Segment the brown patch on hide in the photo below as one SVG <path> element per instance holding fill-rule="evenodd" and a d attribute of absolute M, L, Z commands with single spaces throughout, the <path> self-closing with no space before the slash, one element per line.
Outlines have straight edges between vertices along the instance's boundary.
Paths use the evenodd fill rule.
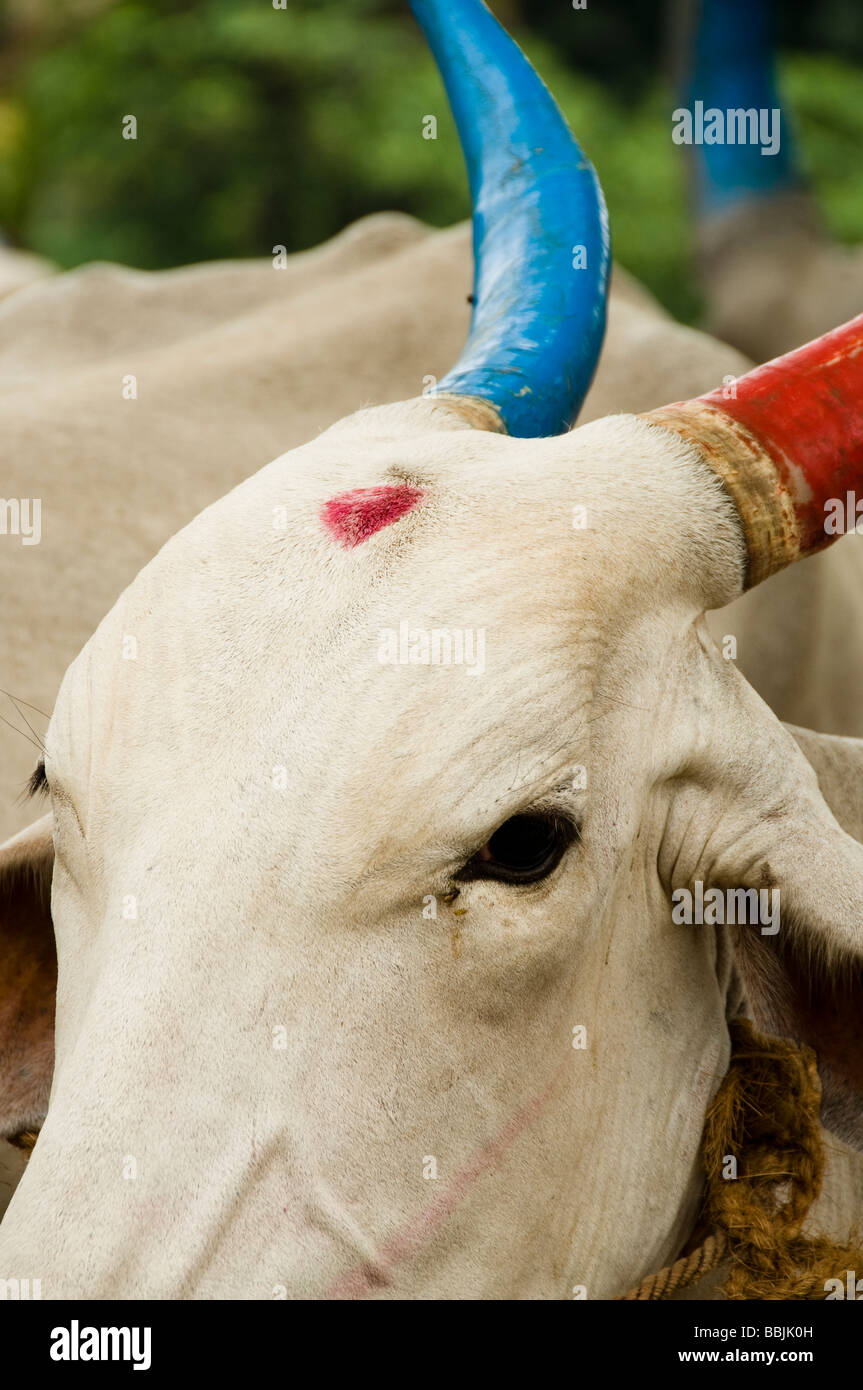
<path fill-rule="evenodd" d="M 13 1137 L 24 1131 L 38 1131 L 46 1113 L 54 1062 L 54 1023 L 57 969 L 54 935 L 50 909 L 50 891 L 54 857 L 49 816 L 29 833 L 0 849 L 0 1137 Z"/>
<path fill-rule="evenodd" d="M 761 937 L 756 931 L 743 929 L 737 934 L 736 949 L 738 964 L 752 1012 L 758 1025 L 773 1034 L 808 1045 L 815 1053 L 823 1090 L 822 1123 L 847 1142 L 863 1149 L 863 966 L 860 962 L 834 963 L 830 968 L 820 956 L 815 957 L 790 940 L 784 929 L 775 937 Z"/>
<path fill-rule="evenodd" d="M 825 1108 L 830 1110 L 839 1098 L 849 1092 L 854 1093 L 863 1105 L 863 967 L 856 966 L 841 972 L 836 980 L 824 980 L 824 970 L 818 967 L 808 970 L 790 952 L 784 962 L 793 1009 L 792 1026 L 796 1031 L 791 1034 L 807 1042 L 816 1052 L 825 1095 Z"/>

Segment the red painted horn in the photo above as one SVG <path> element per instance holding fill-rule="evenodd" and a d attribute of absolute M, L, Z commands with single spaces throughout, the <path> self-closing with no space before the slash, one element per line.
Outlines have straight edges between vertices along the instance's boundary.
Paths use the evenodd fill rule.
<path fill-rule="evenodd" d="M 748 550 L 747 589 L 788 565 L 831 544 L 843 532 L 834 527 L 825 531 L 825 521 L 837 512 L 828 502 L 840 500 L 844 509 L 846 492 L 856 492 L 863 500 L 863 314 L 806 345 L 752 370 L 730 386 L 644 414 L 647 421 L 675 431 L 696 447 L 730 493 L 740 515 Z"/>

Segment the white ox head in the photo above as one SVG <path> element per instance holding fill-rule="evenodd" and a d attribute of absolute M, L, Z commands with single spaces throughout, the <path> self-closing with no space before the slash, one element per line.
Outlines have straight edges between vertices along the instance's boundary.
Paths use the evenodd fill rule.
<path fill-rule="evenodd" d="M 710 398 L 643 418 L 616 416 L 556 437 L 589 381 L 605 288 L 601 263 L 586 293 L 542 197 L 543 170 L 514 189 L 512 260 L 489 270 L 479 235 L 478 307 L 466 355 L 438 396 L 358 414 L 262 470 L 177 535 L 133 582 L 67 673 L 50 726 L 45 764 L 52 814 L 0 851 L 0 1040 L 5 1044 L 0 1134 L 43 1128 L 0 1232 L 0 1276 L 41 1278 L 45 1297 L 352 1297 L 566 1297 L 572 1284 L 611 1297 L 675 1254 L 692 1226 L 701 1186 L 698 1151 L 706 1107 L 728 1065 L 728 1021 L 747 994 L 757 1018 L 817 1043 L 824 1000 L 833 1020 L 822 1056 L 836 1125 L 859 1136 L 861 1077 L 844 1024 L 859 1007 L 863 849 L 838 827 L 798 746 L 708 638 L 701 615 L 817 543 L 807 528 L 829 475 L 807 465 L 839 445 L 832 401 L 854 364 L 847 332 L 740 381 L 734 417 Z M 473 125 L 478 144 L 530 107 L 542 126 L 513 145 L 545 150 L 584 215 L 578 242 L 601 247 L 602 209 L 578 150 L 570 144 L 568 185 L 551 141 L 570 142 L 548 96 L 483 7 L 467 0 L 456 8 L 417 3 L 463 119 L 478 85 L 486 100 Z M 700 881 L 709 887 L 780 890 L 779 933 L 674 923 L 670 893 Z M 488 295 L 508 287 L 519 323 L 487 313 Z M 56 1060 L 51 1083 L 52 933 L 57 943 Z M 774 442 L 788 421 L 801 442 L 790 462 Z M 565 307 L 565 320 L 547 321 L 549 294 Z M 553 292 L 548 267 L 566 255 Z"/>

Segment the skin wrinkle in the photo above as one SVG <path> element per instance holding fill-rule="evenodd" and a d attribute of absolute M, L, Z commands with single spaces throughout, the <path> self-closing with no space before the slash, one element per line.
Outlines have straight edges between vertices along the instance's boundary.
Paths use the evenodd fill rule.
<path fill-rule="evenodd" d="M 688 802 L 690 809 L 683 830 L 675 830 L 677 849 L 666 882 L 668 889 L 680 883 L 679 864 L 681 854 L 686 853 L 691 856 L 692 852 L 690 843 L 693 824 L 698 814 L 698 802 L 693 799 Z M 661 844 L 666 843 L 669 829 L 669 822 L 673 814 L 674 785 L 685 787 L 687 779 L 687 770 L 681 768 L 675 770 L 670 778 L 662 779 L 669 785 L 669 795 L 666 802 L 665 831 Z M 687 882 L 696 875 L 712 831 L 708 825 L 703 832 L 705 838 L 701 848 L 694 856 L 695 868 L 684 876 Z M 669 679 L 665 687 L 666 695 L 670 695 L 673 705 L 670 716 L 673 720 L 682 701 L 668 675 Z M 693 752 L 688 754 L 690 765 L 688 772 L 691 777 L 697 770 L 697 758 L 693 750 L 698 747 L 699 739 L 696 734 L 687 741 L 687 749 L 692 748 Z"/>
<path fill-rule="evenodd" d="M 253 1137 L 253 1166 L 244 1172 L 242 1179 L 232 1186 L 224 1210 L 227 1215 L 238 1211 L 252 1200 L 254 1190 L 252 1179 L 253 1172 L 257 1181 L 272 1165 L 282 1169 L 284 1162 L 284 1140 L 282 1134 L 273 1134 L 268 1137 L 261 1151 L 257 1150 L 256 1142 Z M 186 1280 L 191 1289 L 197 1288 L 203 1281 L 203 1277 L 214 1265 L 220 1249 L 227 1238 L 233 1222 L 229 1220 L 222 1219 L 209 1223 L 210 1238 L 202 1243 L 198 1255 L 186 1270 Z M 297 1238 L 301 1240 L 301 1233 Z"/>
<path fill-rule="evenodd" d="M 543 763 L 551 762 L 554 768 L 551 772 L 527 774 L 516 790 L 512 784 L 492 803 L 492 808 L 505 807 L 491 819 L 491 809 L 480 808 L 478 814 L 483 826 L 470 844 L 452 852 L 445 846 L 439 846 L 440 852 L 451 856 L 447 867 L 441 870 L 437 882 L 447 880 L 475 855 L 492 835 L 498 824 L 516 815 L 543 809 L 549 792 L 553 790 L 562 770 L 572 759 L 558 762 L 559 755 L 566 749 L 571 752 L 572 744 L 568 742 L 554 749 L 543 757 Z M 349 893 L 358 892 L 381 875 L 380 860 L 373 859 L 366 871 L 349 886 Z M 385 867 L 390 873 L 401 864 L 407 864 L 405 859 Z M 479 780 L 467 790 L 476 791 L 480 785 Z M 484 769 L 481 782 L 488 780 L 488 771 Z"/>
<path fill-rule="evenodd" d="M 339 1243 L 353 1250 L 359 1258 L 356 1268 L 366 1274 L 370 1288 L 389 1282 L 387 1265 L 380 1257 L 374 1241 L 363 1231 L 324 1181 L 318 1177 L 314 1185 L 314 1199 L 306 1204 L 303 1214 L 310 1225 L 317 1225 L 329 1235 L 334 1235 Z"/>
<path fill-rule="evenodd" d="M 533 1123 L 552 1095 L 569 1063 L 561 1063 L 541 1092 L 517 1110 L 499 1133 L 480 1147 L 447 1185 L 443 1193 L 429 1202 L 416 1217 L 408 1221 L 386 1242 L 377 1255 L 376 1266 L 383 1270 L 388 1281 L 391 1270 L 415 1253 L 417 1249 L 432 1239 L 440 1226 L 457 1207 L 474 1184 L 495 1165 L 511 1146 Z M 376 1284 L 361 1265 L 340 1277 L 323 1296 L 328 1299 L 361 1298 L 374 1291 Z"/>

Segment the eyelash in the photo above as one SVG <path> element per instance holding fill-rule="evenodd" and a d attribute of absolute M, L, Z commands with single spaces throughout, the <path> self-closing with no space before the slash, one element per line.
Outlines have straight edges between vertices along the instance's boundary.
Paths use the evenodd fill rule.
<path fill-rule="evenodd" d="M 29 797 L 37 797 L 47 795 L 49 788 L 46 773 L 44 761 L 40 760 L 27 782 L 27 793 Z"/>

